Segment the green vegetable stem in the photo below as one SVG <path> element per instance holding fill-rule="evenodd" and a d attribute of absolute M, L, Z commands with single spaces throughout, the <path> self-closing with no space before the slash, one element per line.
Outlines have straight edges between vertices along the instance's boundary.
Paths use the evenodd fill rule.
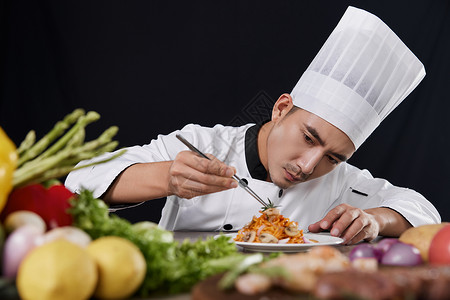
<path fill-rule="evenodd" d="M 101 116 L 96 112 L 92 111 L 86 112 L 82 109 L 75 109 L 72 113 L 68 114 L 64 119 L 56 123 L 50 131 L 37 142 L 35 132 L 31 130 L 20 145 L 17 151 L 19 155 L 18 166 L 14 173 L 13 180 L 13 186 L 18 187 L 33 183 L 41 183 L 51 179 L 59 178 L 80 167 L 75 168 L 76 164 L 82 160 L 89 159 L 107 152 L 111 152 L 118 146 L 118 142 L 112 140 L 118 131 L 118 127 L 112 126 L 106 130 L 96 139 L 85 143 L 85 129 L 87 125 L 98 120 Z M 115 155 L 107 159 L 99 161 L 93 164 L 104 163 L 111 160 L 123 154 L 125 150 L 117 152 Z M 81 167 L 87 167 L 93 165 L 89 164 Z"/>

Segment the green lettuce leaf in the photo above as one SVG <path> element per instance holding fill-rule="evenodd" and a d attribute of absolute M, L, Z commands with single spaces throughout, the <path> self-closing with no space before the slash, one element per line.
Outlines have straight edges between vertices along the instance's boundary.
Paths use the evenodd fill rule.
<path fill-rule="evenodd" d="M 108 207 L 102 200 L 94 198 L 91 191 L 84 189 L 79 196 L 72 199 L 70 213 L 74 220 L 74 226 L 78 227 L 88 233 L 92 239 L 112 235 L 122 237 L 129 240 L 139 247 L 146 260 L 147 272 L 144 280 L 137 294 L 143 297 L 156 294 L 170 294 L 188 292 L 198 282 L 212 275 L 227 271 L 234 267 L 243 259 L 245 255 L 237 251 L 235 244 L 230 242 L 230 238 L 222 235 L 216 239 L 211 237 L 205 240 L 189 241 L 178 242 L 173 239 L 173 233 L 148 223 L 140 223 L 132 224 L 128 221 L 108 212 Z"/>

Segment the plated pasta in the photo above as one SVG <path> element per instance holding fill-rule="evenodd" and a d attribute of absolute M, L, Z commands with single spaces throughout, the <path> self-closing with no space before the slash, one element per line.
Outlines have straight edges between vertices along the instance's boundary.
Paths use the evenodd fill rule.
<path fill-rule="evenodd" d="M 260 212 L 261 214 L 259 217 L 253 216 L 252 221 L 245 226 L 240 230 L 238 232 L 234 240 L 239 242 L 260 243 L 299 244 L 315 242 L 308 240 L 303 234 L 303 230 L 298 229 L 298 223 L 294 221 L 290 221 L 289 218 L 284 217 L 277 208 L 270 208 Z"/>

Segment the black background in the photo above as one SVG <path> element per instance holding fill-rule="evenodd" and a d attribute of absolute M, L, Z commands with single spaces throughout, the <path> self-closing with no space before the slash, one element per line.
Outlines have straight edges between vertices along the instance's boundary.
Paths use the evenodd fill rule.
<path fill-rule="evenodd" d="M 120 131 L 116 138 L 122 147 L 147 143 L 159 133 L 166 134 L 189 123 L 211 126 L 218 123 L 238 125 L 264 117 L 261 103 L 269 107 L 282 93 L 290 91 L 336 25 L 348 5 L 366 9 L 383 19 L 424 63 L 428 75 L 418 87 L 380 126 L 349 161 L 356 166 L 369 169 L 374 176 L 386 178 L 394 184 L 414 189 L 425 195 L 439 210 L 444 220 L 450 221 L 449 192 L 450 177 L 447 170 L 450 164 L 449 141 L 450 29 L 450 2 L 442 0 L 407 0 L 340 1 L 336 0 L 250 1 L 62 1 L 12 0 L 1 1 L 0 104 L 0 124 L 17 145 L 31 128 L 41 137 L 60 119 L 77 107 L 100 112 L 102 119 L 88 126 L 88 138 L 94 138 L 112 124 L 119 126 Z M 163 200 L 149 202 L 119 214 L 133 221 L 146 219 L 158 221 Z"/>

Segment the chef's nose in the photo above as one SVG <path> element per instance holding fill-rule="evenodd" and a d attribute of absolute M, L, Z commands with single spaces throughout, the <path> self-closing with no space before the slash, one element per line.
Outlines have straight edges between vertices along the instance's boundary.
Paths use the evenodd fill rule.
<path fill-rule="evenodd" d="M 321 160 L 323 156 L 322 152 L 318 149 L 310 149 L 306 151 L 302 154 L 302 156 L 297 160 L 297 164 L 301 169 L 302 173 L 309 175 L 312 174 L 315 168 L 319 163 Z"/>

